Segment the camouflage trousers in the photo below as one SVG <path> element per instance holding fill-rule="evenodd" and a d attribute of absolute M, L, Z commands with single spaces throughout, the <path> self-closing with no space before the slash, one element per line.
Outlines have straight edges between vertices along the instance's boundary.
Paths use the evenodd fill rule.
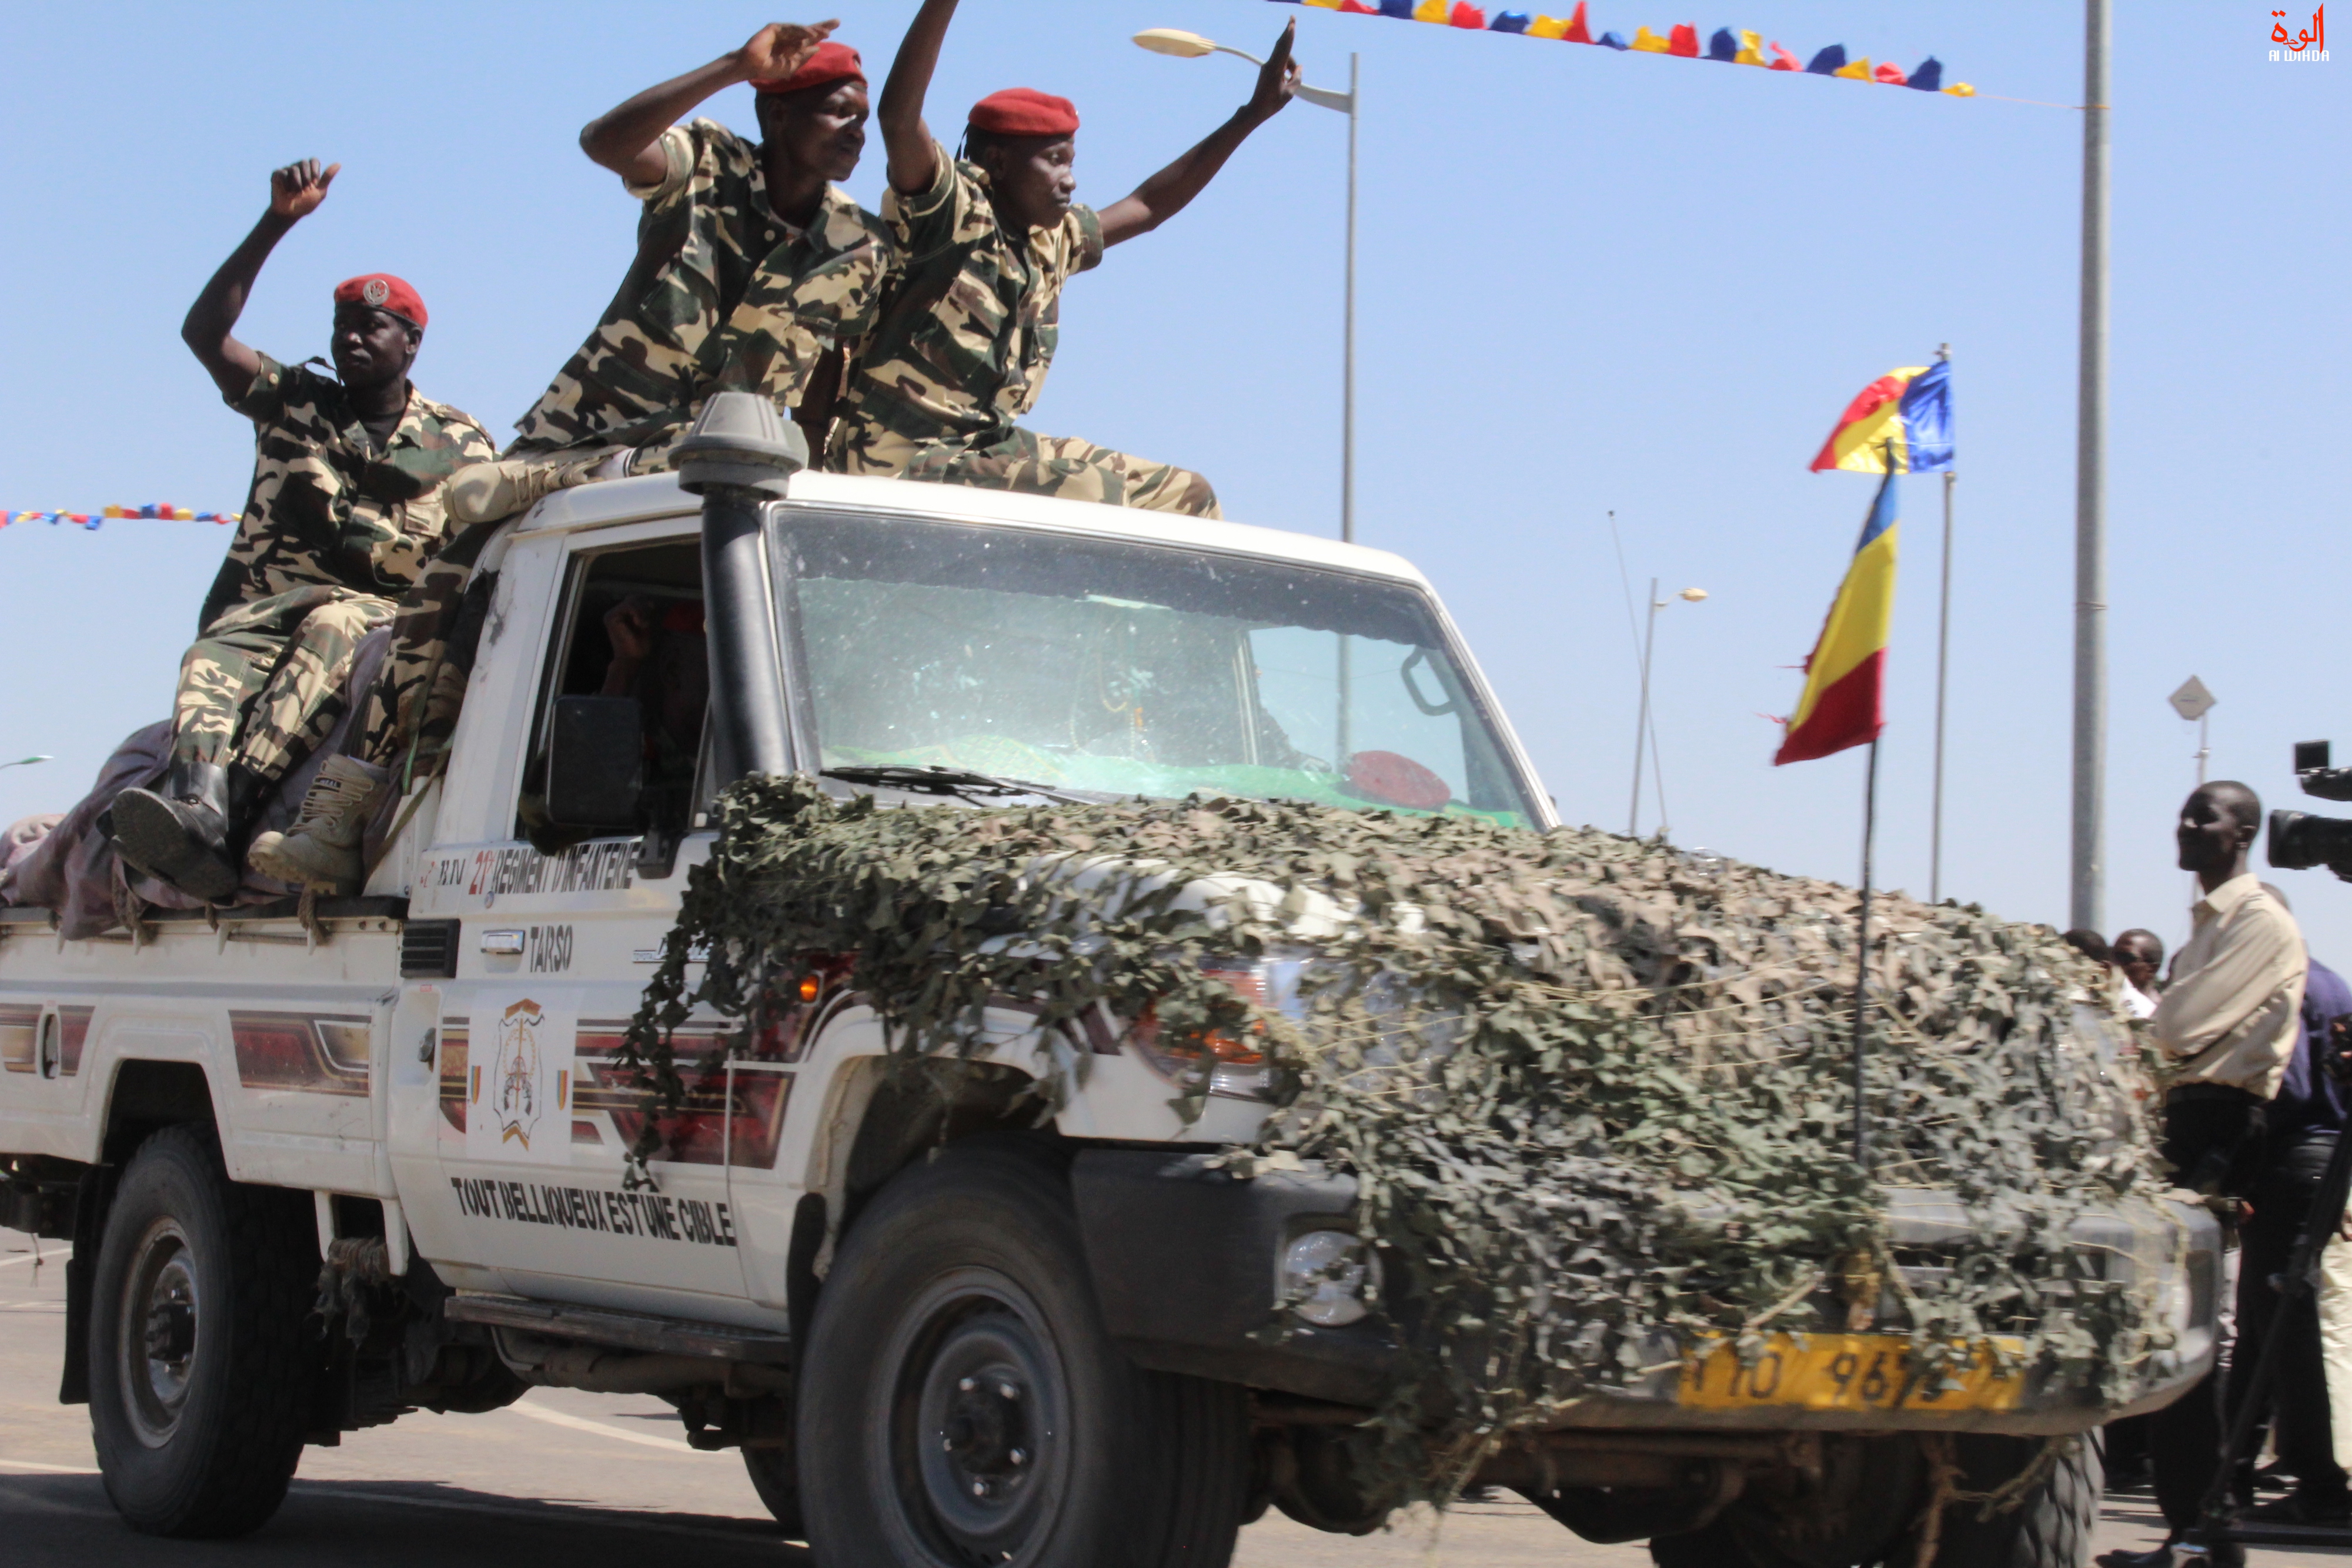
<path fill-rule="evenodd" d="M 359 759 L 384 768 L 402 770 L 401 786 L 436 770 L 454 733 L 470 676 L 496 573 L 476 575 L 476 565 L 502 519 L 468 528 L 427 565 L 393 612 L 391 642 L 345 750 Z"/>
<path fill-rule="evenodd" d="M 1171 465 L 1149 462 L 1075 438 L 1044 436 L 1019 427 L 990 442 L 913 438 L 872 423 L 845 417 L 834 429 L 824 465 L 829 471 L 992 488 L 1212 518 L 1223 517 L 1212 486 L 1201 475 Z"/>
<path fill-rule="evenodd" d="M 174 707 L 174 758 L 222 767 L 238 764 L 264 784 L 274 782 L 318 746 L 341 716 L 345 704 L 342 687 L 360 642 L 394 612 L 393 601 L 333 585 L 310 585 L 235 606 L 213 621 L 184 655 Z"/>

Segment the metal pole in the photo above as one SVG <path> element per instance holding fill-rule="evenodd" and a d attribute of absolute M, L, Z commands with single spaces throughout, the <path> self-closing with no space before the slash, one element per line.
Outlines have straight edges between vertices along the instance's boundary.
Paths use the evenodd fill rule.
<path fill-rule="evenodd" d="M 2197 782 L 2200 789 L 2207 782 L 2208 760 L 2210 757 L 2209 727 L 2210 713 L 2200 716 L 2200 747 L 2197 755 L 2198 769 Z"/>
<path fill-rule="evenodd" d="M 2076 545 L 2076 580 L 2070 921 L 2073 926 L 2104 930 L 2104 768 L 2106 732 L 2107 677 L 2105 651 L 2106 580 L 2104 470 L 2107 382 L 2109 192 L 2109 58 L 2112 0 L 2085 0 L 2085 65 Z"/>
<path fill-rule="evenodd" d="M 1851 1075 L 1854 1104 L 1853 1153 L 1856 1163 L 1866 1172 L 1869 1168 L 1868 1129 L 1864 1078 L 1869 937 L 1879 747 L 1875 739 L 1870 745 L 1866 775 L 1860 899 L 1857 926 L 1857 967 L 1853 1004 Z"/>
<path fill-rule="evenodd" d="M 1343 348 L 1342 507 L 1341 539 L 1349 544 L 1354 542 L 1356 360 L 1356 302 L 1357 282 L 1359 122 L 1360 105 L 1360 55 L 1351 54 L 1348 113 L 1349 123 Z M 1338 765 L 1344 774 L 1350 748 L 1351 674 L 1349 640 L 1344 634 L 1338 640 L 1338 711 L 1336 729 Z"/>
<path fill-rule="evenodd" d="M 1654 648 L 1655 618 L 1659 606 L 1657 598 L 1658 580 L 1653 578 L 1649 592 L 1647 625 L 1643 650 L 1632 800 L 1629 814 L 1628 837 L 1638 837 L 1638 818 L 1644 747 L 1648 730 L 1652 652 Z"/>
<path fill-rule="evenodd" d="M 1943 474 L 1943 517 L 1934 755 L 1930 888 L 1930 904 L 1940 903 L 1940 872 L 1946 758 L 1946 727 L 1951 577 L 1952 573 L 1955 473 L 1948 467 Z M 1948 344 L 1939 346 L 1937 360 L 1948 363 L 1950 357 Z"/>
<path fill-rule="evenodd" d="M 1670 810 L 1664 786 L 1663 766 L 1654 712 L 1647 726 L 1651 764 L 1652 787 L 1658 801 L 1658 821 L 1655 835 L 1663 841 L 1670 838 Z"/>
<path fill-rule="evenodd" d="M 1350 54 L 1349 115 L 1343 396 L 1342 540 L 1352 544 L 1355 538 L 1354 522 L 1358 204 L 1359 120 L 1360 107 L 1360 55 Z"/>

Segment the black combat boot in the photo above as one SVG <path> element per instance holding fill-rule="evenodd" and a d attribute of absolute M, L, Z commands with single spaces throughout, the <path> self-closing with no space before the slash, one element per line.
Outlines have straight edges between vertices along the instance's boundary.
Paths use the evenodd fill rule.
<path fill-rule="evenodd" d="M 215 765 L 176 758 L 157 789 L 130 789 L 119 795 L 110 810 L 109 833 L 121 859 L 132 868 L 169 882 L 187 894 L 213 902 L 223 902 L 233 896 L 242 880 L 229 843 L 234 830 L 231 781 L 226 771 Z"/>

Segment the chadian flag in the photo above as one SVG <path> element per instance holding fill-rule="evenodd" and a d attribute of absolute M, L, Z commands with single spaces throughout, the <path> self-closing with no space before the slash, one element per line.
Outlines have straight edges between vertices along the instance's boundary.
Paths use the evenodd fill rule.
<path fill-rule="evenodd" d="M 1884 727 L 1884 670 L 1896 576 L 1898 516 L 1895 473 L 1884 479 L 1816 647 L 1805 664 L 1806 680 L 1796 712 L 1787 720 L 1783 742 L 1774 760 L 1776 766 L 1819 758 L 1876 740 Z"/>
<path fill-rule="evenodd" d="M 1948 361 L 1931 367 L 1899 368 L 1874 382 L 1851 402 L 1810 468 L 1814 472 L 1836 469 L 1867 473 L 1887 473 L 1890 443 L 1895 473 L 1927 473 L 1953 467 L 1953 438 Z"/>

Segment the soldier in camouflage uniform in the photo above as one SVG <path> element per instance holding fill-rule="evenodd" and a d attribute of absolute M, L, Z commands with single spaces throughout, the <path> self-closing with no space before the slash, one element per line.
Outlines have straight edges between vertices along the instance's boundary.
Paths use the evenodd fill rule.
<path fill-rule="evenodd" d="M 830 469 L 1013 490 L 1208 517 L 1221 516 L 1213 489 L 1201 476 L 1068 438 L 1036 435 L 1015 423 L 1037 401 L 1058 340 L 1058 297 L 1068 277 L 1098 265 L 1106 249 L 1154 228 L 1192 202 L 1249 134 L 1288 103 L 1298 79 L 1286 27 L 1247 103 L 1206 140 L 1101 213 L 1073 204 L 1076 112 L 1067 100 L 1021 89 L 991 96 L 971 112 L 964 159 L 950 159 L 924 121 L 922 106 L 956 0 L 926 0 L 897 57 L 880 102 L 880 121 L 890 161 L 884 214 L 904 256 L 903 271 L 876 328 L 854 356 L 826 457 Z"/>
<path fill-rule="evenodd" d="M 464 507 L 490 517 L 523 507 L 549 490 L 583 478 L 665 470 L 667 452 L 714 391 L 746 391 L 768 396 L 805 422 L 823 418 L 838 370 L 820 375 L 830 356 L 868 330 L 896 257 L 885 226 L 831 183 L 852 174 L 862 154 L 870 104 L 859 56 L 819 26 L 769 25 L 736 51 L 632 98 L 583 130 L 582 147 L 644 203 L 636 259 L 597 327 L 518 426 L 502 471 L 509 480 Z M 676 121 L 713 93 L 741 81 L 754 86 L 761 141 L 756 144 L 709 119 Z"/>
<path fill-rule="evenodd" d="M 505 525 L 493 523 L 466 528 L 452 545 L 431 561 L 392 613 L 392 639 L 342 753 L 325 759 L 288 831 L 257 834 L 247 856 L 256 871 L 292 884 L 346 894 L 358 892 L 364 870 L 361 852 L 367 823 L 387 780 L 404 791 L 408 782 L 437 773 L 461 709 L 497 574 L 475 572 L 480 556 Z"/>
<path fill-rule="evenodd" d="M 630 99 L 583 130 L 582 148 L 644 203 L 637 256 L 601 322 L 525 417 L 502 460 L 461 474 L 449 486 L 449 510 L 469 531 L 401 607 L 387 656 L 349 757 L 329 759 L 291 831 L 255 841 L 252 863 L 269 875 L 325 887 L 351 887 L 362 873 L 360 848 L 366 814 L 395 767 L 405 783 L 431 775 L 454 727 L 471 658 L 460 605 L 481 602 L 464 577 L 491 526 L 557 489 L 593 479 L 666 470 L 668 452 L 714 391 L 747 391 L 770 397 L 804 424 L 814 450 L 822 450 L 843 345 L 869 331 L 896 256 L 885 227 L 831 183 L 852 174 L 862 154 L 869 104 L 861 59 L 824 25 L 764 26 L 740 49 Z M 708 119 L 677 121 L 714 93 L 742 81 L 754 86 L 761 141 L 756 144 Z"/>
<path fill-rule="evenodd" d="M 270 209 L 208 283 L 187 317 L 182 334 L 234 408 L 255 421 L 256 471 L 238 531 L 199 617 L 199 639 L 183 660 L 171 768 L 158 789 L 126 790 L 112 806 L 109 828 L 123 861 L 205 899 L 227 898 L 240 882 L 233 841 L 262 795 L 331 723 L 336 695 L 356 641 L 381 620 L 446 541 L 450 523 L 438 491 L 451 473 L 495 455 L 487 432 L 467 414 L 417 394 L 408 380 L 427 317 L 410 286 L 388 274 L 362 275 L 337 287 L 331 350 L 337 380 L 304 365 L 288 366 L 240 342 L 232 332 L 262 265 L 282 235 L 322 202 L 338 169 L 309 161 L 274 172 Z"/>

